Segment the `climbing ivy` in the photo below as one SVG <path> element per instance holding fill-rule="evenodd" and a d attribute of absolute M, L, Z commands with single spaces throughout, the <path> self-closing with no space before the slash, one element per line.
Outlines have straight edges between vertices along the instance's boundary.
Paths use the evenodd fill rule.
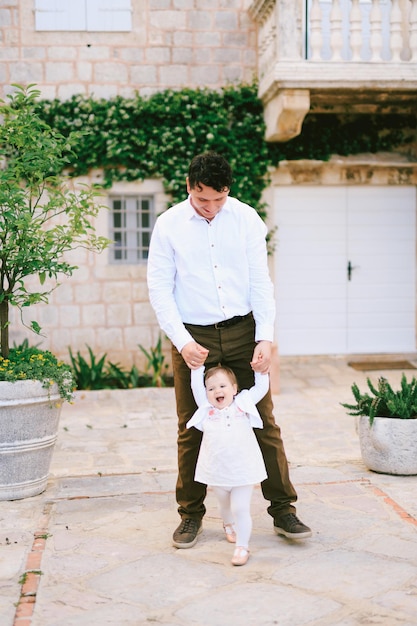
<path fill-rule="evenodd" d="M 91 168 L 103 168 L 106 186 L 110 186 L 116 180 L 139 180 L 155 177 L 162 178 L 167 192 L 171 195 L 174 202 L 184 199 L 185 179 L 190 161 L 195 154 L 208 150 L 215 150 L 223 154 L 230 162 L 234 173 L 233 194 L 256 208 L 263 214 L 260 199 L 269 162 L 267 144 L 264 140 L 263 110 L 253 85 L 244 85 L 237 87 L 228 87 L 219 91 L 185 89 L 181 91 L 166 90 L 145 98 L 138 95 L 132 98 L 115 97 L 108 100 L 88 98 L 79 94 L 66 101 L 43 101 L 39 114 L 64 135 L 75 129 L 84 131 L 76 152 L 76 158 L 69 156 L 75 175 L 86 174 Z"/>
<path fill-rule="evenodd" d="M 405 146 L 416 140 L 416 125 L 417 117 L 413 115 L 388 114 L 384 115 L 369 115 L 361 114 L 346 116 L 331 114 L 311 114 L 306 117 L 301 134 L 287 143 L 276 143 L 269 146 L 269 157 L 275 166 L 281 160 L 313 159 L 327 161 L 333 155 L 347 156 L 362 153 L 375 153 L 383 151 L 392 151 L 401 146 L 405 151 Z M 414 147 L 410 145 L 409 152 L 411 156 Z"/>
<path fill-rule="evenodd" d="M 75 154 L 67 155 L 75 176 L 85 174 L 94 168 L 103 168 L 106 187 L 110 187 L 114 181 L 123 180 L 131 181 L 158 177 L 164 181 L 165 189 L 174 202 L 182 200 L 185 192 L 185 178 L 190 160 L 197 153 L 208 150 L 215 150 L 223 154 L 230 162 L 234 171 L 232 194 L 255 207 L 264 218 L 265 209 L 261 202 L 262 191 L 268 184 L 268 170 L 284 159 L 311 159 L 328 160 L 332 154 L 346 155 L 364 152 L 389 151 L 401 144 L 415 140 L 416 115 L 358 115 L 310 114 L 305 119 L 301 135 L 288 142 L 271 144 L 265 141 L 265 129 L 262 104 L 257 95 L 257 84 L 227 86 L 219 91 L 204 89 L 165 90 L 148 97 L 135 96 L 130 98 L 118 96 L 108 99 L 97 99 L 77 94 L 68 100 L 39 101 L 37 113 L 64 136 L 74 129 L 82 131 Z"/>

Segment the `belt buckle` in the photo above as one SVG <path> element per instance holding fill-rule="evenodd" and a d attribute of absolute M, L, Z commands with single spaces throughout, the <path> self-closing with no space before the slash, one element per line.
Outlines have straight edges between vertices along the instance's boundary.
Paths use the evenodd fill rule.
<path fill-rule="evenodd" d="M 215 329 L 219 329 L 226 328 L 230 326 L 232 326 L 238 323 L 242 317 L 243 316 L 235 316 L 233 317 L 214 324 Z"/>

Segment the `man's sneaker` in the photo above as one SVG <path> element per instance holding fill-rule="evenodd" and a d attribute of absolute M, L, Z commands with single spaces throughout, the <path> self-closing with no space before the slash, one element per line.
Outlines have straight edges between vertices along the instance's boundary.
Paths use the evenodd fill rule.
<path fill-rule="evenodd" d="M 294 513 L 288 513 L 275 517 L 274 522 L 274 530 L 277 535 L 283 535 L 290 539 L 302 539 L 310 537 L 312 533 L 311 529 L 300 521 Z"/>
<path fill-rule="evenodd" d="M 184 549 L 193 547 L 197 541 L 197 536 L 202 530 L 202 521 L 190 518 L 184 518 L 178 527 L 174 532 L 173 537 L 173 546 L 175 547 Z"/>

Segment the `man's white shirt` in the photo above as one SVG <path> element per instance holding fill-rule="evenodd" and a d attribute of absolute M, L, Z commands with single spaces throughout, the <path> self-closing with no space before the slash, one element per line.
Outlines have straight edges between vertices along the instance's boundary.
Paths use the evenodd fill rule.
<path fill-rule="evenodd" d="M 234 198 L 228 197 L 226 203 L 210 222 L 197 214 L 188 199 L 172 207 L 158 217 L 152 235 L 148 260 L 148 278 L 149 296 L 160 326 L 179 351 L 193 339 L 183 323 L 209 325 L 252 311 L 256 322 L 255 341 L 265 340 L 272 341 L 275 315 L 275 304 L 272 282 L 269 275 L 265 237 L 267 232 L 266 225 L 253 208 Z"/>

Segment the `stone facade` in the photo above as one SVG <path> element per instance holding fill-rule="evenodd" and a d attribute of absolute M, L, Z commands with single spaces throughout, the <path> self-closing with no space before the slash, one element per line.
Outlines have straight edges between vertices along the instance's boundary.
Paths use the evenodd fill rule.
<path fill-rule="evenodd" d="M 10 89 L 11 83 L 35 83 L 41 88 L 43 97 L 64 99 L 79 93 L 103 97 L 118 95 L 130 96 L 137 90 L 142 96 L 168 88 L 218 87 L 235 81 L 252 81 L 256 71 L 256 28 L 246 9 L 248 3 L 243 0 L 132 0 L 132 32 L 79 32 L 35 31 L 35 0 L 0 0 L 0 83 L 3 94 Z"/>

